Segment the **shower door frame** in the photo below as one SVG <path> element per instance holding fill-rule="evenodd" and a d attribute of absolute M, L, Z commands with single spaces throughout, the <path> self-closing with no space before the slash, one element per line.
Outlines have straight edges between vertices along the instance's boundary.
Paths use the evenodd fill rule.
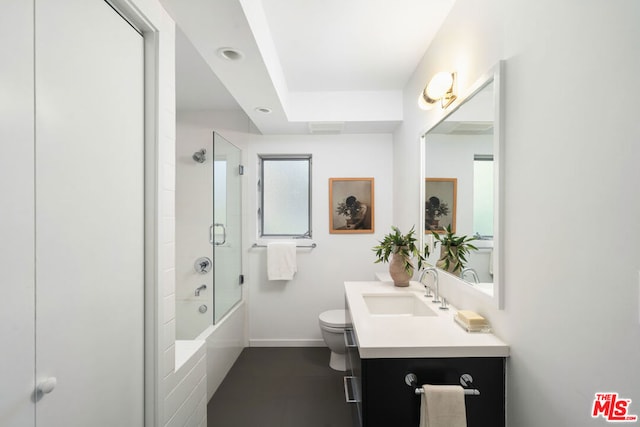
<path fill-rule="evenodd" d="M 212 214 L 213 226 L 212 238 L 213 252 L 213 268 L 214 272 L 213 285 L 214 306 L 212 324 L 216 325 L 243 300 L 242 251 L 242 176 L 243 172 L 242 157 L 242 150 L 219 133 L 214 131 L 213 136 L 213 194 Z M 227 156 L 218 149 L 218 138 L 222 139 L 228 146 L 229 151 L 233 150 L 233 165 L 226 165 L 225 198 L 225 217 L 223 221 L 216 217 L 215 177 L 216 175 L 215 164 L 222 159 L 227 160 Z M 226 283 L 236 283 L 233 289 L 239 291 L 232 294 L 235 298 L 230 304 L 223 301 L 220 284 L 224 281 Z M 223 271 L 216 267 L 221 260 L 225 268 L 233 264 L 229 260 L 237 262 L 233 271 Z M 216 228 L 224 228 L 223 239 L 219 240 L 215 232 Z M 233 184 L 236 194 L 230 194 L 230 177 L 235 178 Z M 232 252 L 229 257 L 224 257 L 228 251 Z M 232 211 L 230 216 L 230 205 Z M 223 224 L 223 227 L 217 226 Z"/>

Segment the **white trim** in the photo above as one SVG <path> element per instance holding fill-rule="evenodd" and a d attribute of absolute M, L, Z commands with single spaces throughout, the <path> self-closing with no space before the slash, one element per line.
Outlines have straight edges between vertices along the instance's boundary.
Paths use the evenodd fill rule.
<path fill-rule="evenodd" d="M 323 339 L 249 339 L 249 347 L 326 347 L 326 344 Z"/>
<path fill-rule="evenodd" d="M 144 41 L 145 131 L 145 293 L 144 323 L 145 357 L 144 375 L 145 391 L 144 395 L 145 427 L 156 427 L 163 424 L 163 402 L 166 392 L 163 388 L 161 357 L 163 353 L 162 342 L 160 335 L 161 327 L 164 323 L 161 301 L 160 270 L 165 267 L 160 265 L 158 235 L 160 216 L 169 214 L 160 212 L 159 201 L 160 182 L 159 171 L 161 167 L 160 161 L 159 137 L 161 133 L 161 122 L 159 117 L 160 103 L 161 72 L 160 67 L 160 32 L 166 30 L 162 17 L 163 10 L 159 3 L 142 0 L 108 0 L 109 4 L 113 7 L 131 24 L 143 33 Z"/>

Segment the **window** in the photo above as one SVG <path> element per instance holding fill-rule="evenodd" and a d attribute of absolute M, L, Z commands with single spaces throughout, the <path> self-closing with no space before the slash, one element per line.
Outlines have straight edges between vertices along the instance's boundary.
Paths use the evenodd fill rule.
<path fill-rule="evenodd" d="M 284 236 L 311 237 L 311 155 L 260 155 L 260 178 L 258 184 L 260 204 L 259 208 L 260 226 L 259 237 Z"/>

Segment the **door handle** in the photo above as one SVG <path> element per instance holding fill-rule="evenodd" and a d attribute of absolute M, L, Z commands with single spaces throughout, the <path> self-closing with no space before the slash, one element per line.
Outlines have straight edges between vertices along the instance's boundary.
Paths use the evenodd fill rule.
<path fill-rule="evenodd" d="M 211 235 L 210 241 L 211 240 L 215 246 L 220 246 L 225 244 L 226 242 L 227 235 L 226 234 L 226 229 L 223 223 L 216 223 L 210 228 L 211 232 L 210 231 Z M 213 227 L 221 227 L 223 232 L 223 238 L 222 242 L 212 241 L 214 240 L 213 235 Z"/>
<path fill-rule="evenodd" d="M 54 377 L 49 377 L 39 382 L 37 386 L 37 391 L 44 394 L 47 394 L 53 391 L 57 384 L 57 379 Z"/>

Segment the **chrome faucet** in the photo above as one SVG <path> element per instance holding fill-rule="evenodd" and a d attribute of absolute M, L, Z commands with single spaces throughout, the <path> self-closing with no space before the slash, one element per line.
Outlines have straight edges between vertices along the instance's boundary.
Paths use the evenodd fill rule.
<path fill-rule="evenodd" d="M 430 287 L 426 284 L 422 282 L 423 279 L 427 272 L 425 269 L 422 269 L 418 277 L 418 282 L 424 286 L 425 290 L 425 297 L 432 297 L 431 291 Z"/>
<path fill-rule="evenodd" d="M 472 268 L 465 268 L 461 270 L 460 278 L 464 279 L 465 274 L 468 273 L 470 274 L 475 284 L 477 284 L 479 283 L 479 279 L 476 271 Z"/>
<path fill-rule="evenodd" d="M 204 284 L 203 284 L 196 288 L 195 292 L 195 296 L 199 296 L 201 291 L 207 289 L 207 286 Z"/>
<path fill-rule="evenodd" d="M 440 302 L 439 295 L 439 278 L 437 269 L 434 267 L 425 267 L 421 272 L 418 280 L 422 283 L 423 276 L 428 273 L 432 273 L 434 277 L 435 294 L 432 302 L 436 303 Z M 430 288 L 426 284 L 422 284 L 427 288 Z M 430 296 L 428 292 L 426 296 Z"/>

